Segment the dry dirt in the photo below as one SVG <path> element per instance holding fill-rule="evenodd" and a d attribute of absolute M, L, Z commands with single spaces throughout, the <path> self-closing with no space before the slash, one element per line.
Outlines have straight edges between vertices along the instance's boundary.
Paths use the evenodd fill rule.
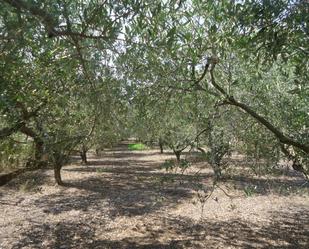
<path fill-rule="evenodd" d="M 290 172 L 286 175 L 259 177 L 247 173 L 231 175 L 213 191 L 212 184 L 212 171 L 202 162 L 197 162 L 184 174 L 167 172 L 160 167 L 165 160 L 172 157 L 170 153 L 159 154 L 157 150 L 137 151 L 128 151 L 124 145 L 111 150 L 104 151 L 100 157 L 91 157 L 87 166 L 74 163 L 63 168 L 62 177 L 66 185 L 61 187 L 54 184 L 52 170 L 42 170 L 19 177 L 6 186 L 0 188 L 0 248 L 58 248 L 62 249 L 71 248 L 108 248 L 112 249 L 125 248 L 146 248 L 150 249 L 171 248 L 309 248 L 309 186 L 305 185 L 303 178 Z M 236 159 L 231 172 L 248 172 Z"/>

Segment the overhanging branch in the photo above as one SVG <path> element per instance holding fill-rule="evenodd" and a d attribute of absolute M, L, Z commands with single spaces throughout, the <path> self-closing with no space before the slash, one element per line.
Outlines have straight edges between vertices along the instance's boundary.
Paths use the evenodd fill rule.
<path fill-rule="evenodd" d="M 106 39 L 110 38 L 110 37 L 104 34 L 96 35 L 87 34 L 84 32 L 75 32 L 69 29 L 70 28 L 64 29 L 59 29 L 58 24 L 58 20 L 57 20 L 51 15 L 44 10 L 32 4 L 24 2 L 25 1 L 19 0 L 2 0 L 11 6 L 19 10 L 22 10 L 28 12 L 32 15 L 40 19 L 43 25 L 44 25 L 49 37 L 50 38 L 58 36 L 68 36 L 77 38 L 77 37 L 81 38 L 98 39 Z"/>
<path fill-rule="evenodd" d="M 227 104 L 235 106 L 241 109 L 255 119 L 261 124 L 274 134 L 277 139 L 283 144 L 293 146 L 305 152 L 305 153 L 309 154 L 309 146 L 305 144 L 299 142 L 286 135 L 276 127 L 272 124 L 265 118 L 253 110 L 250 106 L 245 104 L 238 101 L 232 96 L 228 95 L 226 91 L 215 81 L 215 78 L 213 72 L 217 61 L 213 61 L 212 64 L 213 62 L 211 69 L 210 68 L 211 83 L 225 98 L 225 99 L 224 103 Z"/>

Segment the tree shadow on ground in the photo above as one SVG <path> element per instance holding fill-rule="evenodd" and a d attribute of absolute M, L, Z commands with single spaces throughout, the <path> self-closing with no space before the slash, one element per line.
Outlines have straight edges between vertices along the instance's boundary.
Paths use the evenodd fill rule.
<path fill-rule="evenodd" d="M 40 170 L 26 172 L 16 177 L 16 178 L 12 180 L 4 186 L 4 189 L 8 189 L 16 191 L 19 190 L 25 191 L 34 192 L 40 191 L 42 185 L 50 184 L 51 182 L 50 176 L 48 174 L 48 169 L 38 169 Z"/>
<path fill-rule="evenodd" d="M 239 158 L 227 157 L 229 158 L 224 158 L 224 162 L 228 164 L 230 168 L 240 173 L 246 171 L 257 176 L 285 176 L 298 178 L 302 178 L 304 177 L 302 173 L 293 169 L 290 162 L 285 161 L 277 162 L 269 162 L 265 160 L 257 160 L 253 158 L 247 158 L 245 157 Z"/>
<path fill-rule="evenodd" d="M 296 209 L 291 209 L 285 212 L 276 212 L 272 213 L 268 223 L 263 225 L 259 224 L 249 223 L 244 220 L 231 220 L 227 221 L 209 220 L 204 220 L 199 223 L 190 219 L 179 217 L 171 217 L 163 219 L 157 216 L 153 222 L 148 225 L 148 229 L 138 231 L 135 236 L 119 239 L 111 240 L 102 236 L 96 236 L 96 231 L 100 228 L 104 235 L 104 229 L 108 232 L 113 232 L 109 229 L 105 229 L 105 221 L 97 219 L 90 222 L 85 221 L 73 222 L 47 223 L 34 225 L 28 230 L 21 234 L 20 239 L 11 247 L 15 249 L 24 248 L 72 248 L 77 249 L 81 248 L 122 249 L 182 249 L 193 248 L 197 249 L 208 248 L 262 248 L 285 249 L 307 249 L 309 245 L 309 214 L 308 209 L 300 207 Z"/>
<path fill-rule="evenodd" d="M 179 183 L 185 184 L 189 182 L 190 187 L 195 180 L 197 185 L 202 180 L 212 179 L 214 175 L 212 172 L 204 173 L 199 173 L 194 175 L 190 174 L 170 173 L 158 170 L 162 169 L 161 164 L 151 163 L 144 161 L 137 163 L 133 160 L 134 166 L 123 166 L 126 164 L 118 164 L 111 166 L 107 165 L 102 167 L 99 164 L 95 166 L 70 168 L 68 169 L 64 169 L 64 171 L 98 173 L 107 173 L 119 175 L 123 175 L 124 178 L 128 177 L 132 180 L 140 180 L 140 178 L 156 178 L 157 181 L 152 183 L 152 188 L 155 188 L 165 180 L 175 182 L 174 187 Z M 234 175 L 223 176 L 221 181 L 223 184 L 227 184 L 231 186 L 235 189 L 243 192 L 250 191 L 250 194 L 265 195 L 274 194 L 284 196 L 301 193 L 299 194 L 309 193 L 309 184 L 303 178 L 286 176 L 283 178 L 278 178 L 274 177 L 268 178 L 267 176 L 258 178 L 251 175 Z M 129 185 L 134 183 L 130 182 Z M 78 187 L 82 189 L 82 186 Z"/>
<path fill-rule="evenodd" d="M 156 162 L 145 160 L 140 161 L 133 160 L 129 160 L 125 162 L 121 161 L 115 161 L 115 164 L 111 161 L 95 161 L 94 165 L 92 163 L 85 166 L 75 166 L 77 167 L 72 166 L 67 168 L 64 166 L 63 171 L 73 172 L 104 173 L 127 174 L 139 174 L 144 173 L 148 174 L 152 173 L 155 175 L 160 174 L 160 175 L 164 174 L 171 177 L 173 174 L 176 178 L 179 176 L 191 178 L 193 174 L 200 177 L 207 175 L 205 173 L 201 173 L 199 169 L 196 170 L 196 172 L 191 172 L 190 174 L 186 174 L 186 171 L 183 173 L 179 167 L 175 172 L 176 167 L 171 170 L 167 170 L 165 166 L 160 162 Z M 209 177 L 210 175 L 208 172 L 207 174 Z"/>
<path fill-rule="evenodd" d="M 165 155 L 169 155 L 167 154 L 160 154 L 160 152 L 151 152 L 146 150 L 142 152 L 137 151 L 119 150 L 115 150 L 111 151 L 107 151 L 110 153 L 101 153 L 101 156 L 93 158 L 101 158 L 105 156 L 108 157 L 112 157 L 116 159 L 130 158 L 134 157 L 135 158 L 139 158 L 152 156 Z"/>
<path fill-rule="evenodd" d="M 230 220 L 226 221 L 214 220 L 203 220 L 199 222 L 183 217 L 161 217 L 158 211 L 164 208 L 175 208 L 180 201 L 191 199 L 196 185 L 210 178 L 213 174 L 185 175 L 151 171 L 158 168 L 159 164 L 148 161 L 133 160 L 135 154 L 129 153 L 128 157 L 117 158 L 115 162 L 106 161 L 106 165 L 100 161 L 98 165 L 77 167 L 71 166 L 64 170 L 70 172 L 103 173 L 101 174 L 86 174 L 86 178 L 79 180 L 65 180 L 66 186 L 60 188 L 59 192 L 42 196 L 34 200 L 34 204 L 42 210 L 42 212 L 57 215 L 70 215 L 74 213 L 78 215 L 79 219 L 67 222 L 50 223 L 43 221 L 43 224 L 31 222 L 32 226 L 28 230 L 23 232 L 12 248 L 91 248 L 169 249 L 202 248 L 272 248 L 276 249 L 299 248 L 309 248 L 309 208 L 301 207 L 283 212 L 273 212 L 267 223 L 261 224 L 248 223 L 244 220 Z M 108 224 L 113 218 L 120 217 L 124 218 L 133 217 L 140 219 L 152 216 L 144 225 L 148 228 L 138 228 L 132 237 L 118 239 L 116 235 L 113 240 L 103 235 L 112 231 Z M 225 180 L 234 184 L 235 188 L 242 189 L 248 186 L 254 185 L 268 186 L 276 188 L 286 182 L 292 184 L 295 178 L 269 182 L 264 179 L 257 179 L 245 176 Z M 260 194 L 269 194 L 271 189 L 261 189 Z M 125 166 L 131 158 L 130 166 Z M 297 186 L 298 182 L 294 182 Z"/>
<path fill-rule="evenodd" d="M 286 196 L 294 194 L 302 194 L 309 193 L 309 182 L 304 178 L 302 174 L 285 166 L 277 166 L 268 170 L 270 172 L 259 175 L 255 175 L 250 165 L 251 161 L 243 161 L 244 159 L 240 159 L 226 158 L 228 165 L 226 172 L 224 169 L 222 178 L 220 182 L 227 183 L 237 190 L 244 191 L 244 192 L 248 191 L 252 194 L 265 195 L 274 194 L 279 195 Z M 210 168 L 210 166 L 206 164 L 204 165 L 200 165 L 197 167 L 204 168 Z M 201 157 L 199 155 L 193 155 L 192 159 Z M 267 168 L 266 166 L 260 165 L 262 167 Z"/>
<path fill-rule="evenodd" d="M 82 167 L 71 167 L 67 169 L 64 166 L 64 170 L 69 171 L 82 171 L 86 168 L 85 172 L 86 171 L 104 170 L 112 169 L 119 170 L 132 168 L 132 169 L 140 171 L 142 170 L 146 171 L 150 171 L 160 169 L 162 168 L 162 164 L 160 163 L 147 160 L 137 160 L 129 159 L 124 161 L 118 160 L 112 161 L 114 160 L 96 160 L 88 161 L 87 165 L 83 165 Z"/>
<path fill-rule="evenodd" d="M 109 215 L 112 217 L 119 216 L 133 216 L 153 213 L 163 207 L 169 207 L 177 205 L 178 201 L 193 198 L 194 185 L 208 177 L 208 175 L 192 176 L 174 174 L 158 173 L 153 173 L 133 171 L 117 172 L 113 171 L 112 174 L 104 174 L 89 177 L 83 180 L 73 181 L 67 181 L 65 185 L 59 193 L 43 196 L 39 199 L 35 201 L 35 205 L 41 207 L 45 213 L 51 213 L 55 214 L 65 212 L 72 210 L 80 210 L 84 211 L 104 209 L 108 205 L 110 211 Z M 80 190 L 76 194 L 72 189 Z M 87 170 L 85 167 L 83 170 Z"/>
<path fill-rule="evenodd" d="M 224 179 L 226 183 L 230 183 L 233 187 L 235 189 L 243 191 L 250 190 L 252 194 L 265 195 L 274 194 L 286 196 L 299 193 L 309 193 L 309 185 L 307 181 L 301 178 L 289 177 L 285 177 L 284 179 L 276 178 L 268 178 L 266 177 L 262 178 L 258 178 L 247 176 L 234 175 Z"/>

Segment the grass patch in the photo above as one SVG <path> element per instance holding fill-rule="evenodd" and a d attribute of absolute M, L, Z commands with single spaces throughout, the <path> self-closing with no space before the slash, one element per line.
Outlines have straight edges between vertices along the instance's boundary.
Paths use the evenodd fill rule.
<path fill-rule="evenodd" d="M 42 188 L 40 185 L 39 181 L 38 181 L 35 179 L 29 179 L 27 180 L 19 186 L 19 191 L 24 192 L 41 192 Z"/>
<path fill-rule="evenodd" d="M 244 192 L 246 197 L 251 197 L 255 194 L 257 193 L 257 186 L 252 185 L 248 185 L 250 186 L 246 186 L 244 189 Z"/>
<path fill-rule="evenodd" d="M 135 144 L 129 144 L 128 147 L 129 150 L 145 150 L 149 148 L 145 145 L 141 143 L 137 143 Z"/>
<path fill-rule="evenodd" d="M 96 171 L 98 173 L 104 173 L 106 170 L 103 168 L 97 168 Z"/>

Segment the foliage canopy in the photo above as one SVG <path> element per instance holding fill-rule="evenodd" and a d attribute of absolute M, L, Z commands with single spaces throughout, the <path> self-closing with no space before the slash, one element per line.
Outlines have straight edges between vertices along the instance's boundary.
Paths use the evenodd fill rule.
<path fill-rule="evenodd" d="M 293 168 L 303 173 L 308 174 L 309 132 L 308 106 L 309 52 L 309 2 L 304 0 L 254 1 L 147 1 L 81 0 L 54 1 L 0 0 L 0 132 L 1 164 L 28 167 L 39 167 L 49 164 L 53 164 L 57 182 L 61 184 L 60 168 L 75 149 L 85 156 L 89 149 L 101 149 L 129 136 L 136 136 L 145 141 L 157 141 L 171 148 L 176 154 L 190 147 L 208 147 L 213 152 L 212 159 L 217 158 L 218 148 L 226 148 L 257 157 L 274 158 L 277 162 L 284 156 L 293 163 Z"/>

